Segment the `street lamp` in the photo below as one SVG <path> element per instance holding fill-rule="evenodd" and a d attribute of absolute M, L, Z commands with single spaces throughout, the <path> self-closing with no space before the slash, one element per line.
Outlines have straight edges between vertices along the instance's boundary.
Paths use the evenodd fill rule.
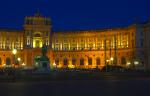
<path fill-rule="evenodd" d="M 13 51 L 12 51 L 14 55 L 17 53 L 17 49 L 13 49 Z"/>
<path fill-rule="evenodd" d="M 21 67 L 20 66 L 21 61 L 20 63 L 21 59 L 21 58 L 17 58 L 19 66 L 17 67 Z"/>
<path fill-rule="evenodd" d="M 3 64 L 3 66 L 6 66 L 6 64 Z"/>
<path fill-rule="evenodd" d="M 110 60 L 113 61 L 113 57 L 111 57 Z"/>
<path fill-rule="evenodd" d="M 17 58 L 17 59 L 20 63 L 21 59 L 21 58 Z"/>
<path fill-rule="evenodd" d="M 107 64 L 109 61 L 110 60 L 106 60 Z"/>
<path fill-rule="evenodd" d="M 53 64 L 54 68 L 57 68 L 57 66 L 55 62 Z"/>
<path fill-rule="evenodd" d="M 112 56 L 110 59 L 111 61 L 111 65 L 112 65 L 114 58 Z"/>
<path fill-rule="evenodd" d="M 109 61 L 110 60 L 106 60 L 106 72 L 108 72 L 108 67 L 107 69 Z"/>
<path fill-rule="evenodd" d="M 14 54 L 14 66 L 16 63 L 16 57 L 17 49 L 13 49 L 12 53 Z"/>

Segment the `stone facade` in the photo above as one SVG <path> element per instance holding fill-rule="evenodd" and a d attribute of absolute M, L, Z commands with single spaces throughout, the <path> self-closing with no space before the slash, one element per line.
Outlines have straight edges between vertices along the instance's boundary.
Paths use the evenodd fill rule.
<path fill-rule="evenodd" d="M 150 68 L 149 63 L 150 65 L 150 55 L 149 51 L 150 47 L 149 42 L 150 32 L 149 34 L 150 28 L 150 23 L 148 22 L 140 24 L 133 24 L 126 27 L 113 28 L 96 30 L 80 30 L 76 31 L 56 32 L 52 32 L 52 28 L 51 19 L 45 17 L 38 13 L 33 16 L 25 17 L 24 29 L 22 30 L 0 29 L 0 67 L 10 66 L 14 66 L 14 56 L 12 53 L 12 49 L 17 49 L 17 53 L 15 58 L 21 58 L 17 66 L 21 67 L 25 65 L 28 68 L 33 68 L 34 64 L 36 64 L 35 58 L 41 55 L 41 46 L 45 43 L 48 48 L 47 55 L 50 61 L 51 68 L 57 67 L 58 68 L 101 68 L 107 64 L 120 66 L 127 67 L 132 64 L 135 68 L 137 65 L 141 68 L 148 69 Z"/>

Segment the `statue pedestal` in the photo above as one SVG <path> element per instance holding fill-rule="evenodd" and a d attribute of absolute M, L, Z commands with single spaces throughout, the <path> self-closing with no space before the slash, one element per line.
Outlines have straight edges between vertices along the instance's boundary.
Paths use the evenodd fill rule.
<path fill-rule="evenodd" d="M 36 73 L 49 73 L 50 71 L 50 65 L 49 67 L 50 63 L 49 65 L 49 60 L 47 56 L 41 56 L 39 62 L 38 61 L 38 66 L 36 66 Z"/>
<path fill-rule="evenodd" d="M 41 55 L 39 59 L 38 57 L 38 62 L 35 62 L 38 64 L 35 64 L 35 68 L 36 68 L 35 72 L 38 73 L 46 73 L 50 72 L 50 65 L 48 57 L 46 55 L 47 51 L 47 47 L 45 43 L 44 43 L 42 47 L 42 57 Z"/>

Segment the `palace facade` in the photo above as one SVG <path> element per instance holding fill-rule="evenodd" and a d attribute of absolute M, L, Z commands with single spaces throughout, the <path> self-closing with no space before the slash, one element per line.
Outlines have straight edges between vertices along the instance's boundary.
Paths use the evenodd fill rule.
<path fill-rule="evenodd" d="M 56 32 L 52 32 L 52 28 L 51 19 L 45 17 L 38 13 L 33 16 L 25 17 L 24 26 L 23 30 L 4 29 L 0 29 L 0 67 L 15 66 L 21 67 L 32 68 L 37 64 L 36 60 L 41 54 L 41 48 L 44 43 L 48 48 L 47 55 L 50 61 L 51 68 L 56 68 L 54 67 L 61 68 L 101 68 L 106 65 L 112 65 L 119 66 L 136 68 L 145 69 L 150 69 L 150 24 L 149 22 L 133 24 L 125 27 L 114 28 L 95 30 L 80 30 L 76 31 Z M 18 51 L 14 55 L 12 51 L 14 48 Z"/>

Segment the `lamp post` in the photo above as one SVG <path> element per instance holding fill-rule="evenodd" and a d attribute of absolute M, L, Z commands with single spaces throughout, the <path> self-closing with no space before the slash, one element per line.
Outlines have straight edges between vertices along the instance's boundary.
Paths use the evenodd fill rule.
<path fill-rule="evenodd" d="M 106 72 L 108 72 L 108 66 L 109 60 L 106 60 Z"/>
<path fill-rule="evenodd" d="M 13 49 L 12 53 L 14 54 L 14 67 L 16 63 L 16 57 L 17 49 Z"/>
<path fill-rule="evenodd" d="M 22 58 L 17 58 L 18 62 L 18 67 L 20 67 L 21 59 Z"/>

